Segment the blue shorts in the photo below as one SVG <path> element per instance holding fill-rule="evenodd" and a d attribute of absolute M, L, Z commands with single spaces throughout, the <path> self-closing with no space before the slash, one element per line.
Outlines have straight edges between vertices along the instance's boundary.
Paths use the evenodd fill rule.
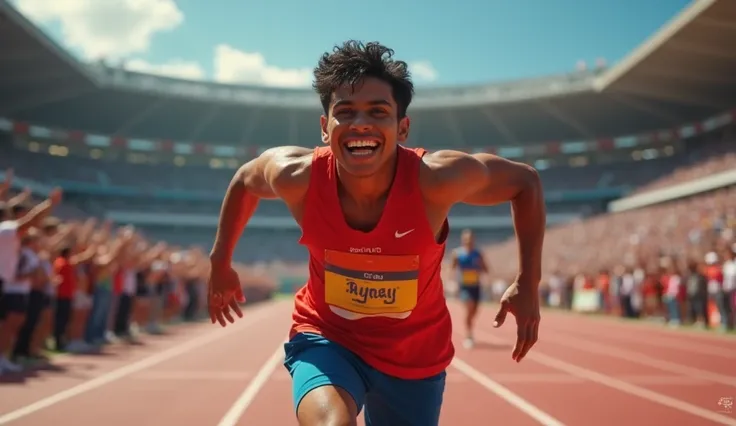
<path fill-rule="evenodd" d="M 352 396 L 358 408 L 358 413 L 364 408 L 365 426 L 438 426 L 445 385 L 445 372 L 429 378 L 416 380 L 405 380 L 384 374 L 371 367 L 356 355 L 343 347 L 317 334 L 299 333 L 285 344 L 285 359 L 284 364 L 292 378 L 293 405 L 297 411 L 303 397 L 312 390 L 327 385 L 342 388 Z"/>
<path fill-rule="evenodd" d="M 479 302 L 481 297 L 480 290 L 480 285 L 476 285 L 474 286 L 460 286 L 459 293 L 460 299 L 464 302 L 471 301 L 475 302 Z"/>

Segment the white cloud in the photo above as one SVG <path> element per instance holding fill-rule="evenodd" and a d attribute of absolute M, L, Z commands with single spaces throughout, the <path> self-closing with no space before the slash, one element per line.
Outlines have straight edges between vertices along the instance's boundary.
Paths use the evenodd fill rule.
<path fill-rule="evenodd" d="M 215 47 L 214 64 L 214 80 L 223 83 L 241 83 L 281 87 L 310 87 L 312 82 L 312 68 L 281 68 L 267 63 L 265 58 L 260 52 L 245 52 L 226 44 L 222 44 Z M 412 74 L 418 82 L 431 82 L 437 80 L 438 73 L 431 63 L 426 61 L 420 61 L 409 64 Z"/>
<path fill-rule="evenodd" d="M 432 82 L 438 80 L 438 72 L 430 62 L 426 61 L 417 61 L 409 64 L 410 71 L 417 82 Z"/>
<path fill-rule="evenodd" d="M 180 60 L 173 60 L 163 64 L 153 64 L 140 59 L 133 59 L 125 62 L 125 69 L 138 72 L 192 80 L 201 80 L 205 78 L 206 73 L 202 66 L 196 62 Z"/>
<path fill-rule="evenodd" d="M 281 87 L 307 87 L 311 85 L 312 79 L 312 68 L 281 68 L 267 63 L 263 55 L 258 52 L 245 52 L 226 44 L 216 45 L 214 56 L 214 80 L 223 83 L 242 83 Z"/>
<path fill-rule="evenodd" d="M 199 80 L 209 77 L 201 63 L 179 59 L 156 64 L 134 56 L 147 52 L 154 34 L 173 30 L 183 23 L 184 15 L 173 0 L 14 0 L 15 4 L 20 11 L 39 25 L 59 23 L 64 45 L 81 53 L 85 60 L 104 58 L 115 60 L 127 58 L 126 69 L 172 77 Z M 212 80 L 223 83 L 239 83 L 290 88 L 309 87 L 312 81 L 312 67 L 283 68 L 267 63 L 262 53 L 242 51 L 227 44 L 221 44 L 214 47 Z M 430 62 L 419 61 L 409 64 L 412 74 L 418 82 L 434 82 L 439 75 Z"/>
<path fill-rule="evenodd" d="M 62 36 L 66 45 L 79 51 L 87 59 L 97 59 L 101 57 L 118 58 L 147 51 L 150 45 L 153 35 L 160 32 L 173 30 L 183 22 L 184 16 L 173 0 L 16 0 L 15 3 L 20 11 L 37 23 L 44 24 L 58 22 L 61 27 Z"/>

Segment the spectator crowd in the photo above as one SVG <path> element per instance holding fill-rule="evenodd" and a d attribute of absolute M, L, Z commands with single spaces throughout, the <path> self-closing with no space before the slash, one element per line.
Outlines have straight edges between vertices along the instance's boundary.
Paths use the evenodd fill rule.
<path fill-rule="evenodd" d="M 194 321 L 205 315 L 205 283 L 209 263 L 205 254 L 198 248 L 171 247 L 164 243 L 148 241 L 132 227 L 114 228 L 110 222 L 101 223 L 94 218 L 64 221 L 51 215 L 62 201 L 62 190 L 55 189 L 41 203 L 34 203 L 29 190 L 11 196 L 13 171 L 8 171 L 0 185 L 0 374 L 16 373 L 49 361 L 47 353 L 64 352 L 75 354 L 95 352 L 112 343 L 136 343 L 146 334 L 162 334 L 164 324 L 182 321 Z"/>
<path fill-rule="evenodd" d="M 546 234 L 543 260 L 545 275 L 540 287 L 542 304 L 579 311 L 613 314 L 631 318 L 652 318 L 664 321 L 675 328 L 685 324 L 730 331 L 734 329 L 736 305 L 736 187 L 733 183 L 719 189 L 623 212 L 602 215 L 549 229 Z M 733 139 L 729 139 L 727 151 L 673 171 L 639 193 L 676 185 L 736 168 L 736 158 L 733 154 Z M 515 258 L 515 241 L 511 241 L 485 248 L 489 260 Z M 497 262 L 496 274 L 504 278 L 514 277 L 513 262 Z"/>

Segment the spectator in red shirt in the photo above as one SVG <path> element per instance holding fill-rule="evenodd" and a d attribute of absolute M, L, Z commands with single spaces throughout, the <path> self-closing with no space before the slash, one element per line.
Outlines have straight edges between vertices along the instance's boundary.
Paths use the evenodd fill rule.
<path fill-rule="evenodd" d="M 72 308 L 72 303 L 77 287 L 77 275 L 76 266 L 72 263 L 71 247 L 64 247 L 54 262 L 54 272 L 60 278 L 60 282 L 56 289 L 56 300 L 54 324 L 54 334 L 55 347 L 57 351 L 64 351 L 66 344 L 65 338 L 67 329 L 71 318 Z"/>

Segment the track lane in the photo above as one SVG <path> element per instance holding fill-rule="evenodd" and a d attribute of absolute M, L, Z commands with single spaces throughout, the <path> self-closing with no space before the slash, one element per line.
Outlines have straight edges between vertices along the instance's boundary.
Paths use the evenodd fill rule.
<path fill-rule="evenodd" d="M 541 340 L 530 356 L 519 365 L 509 358 L 515 337 L 513 318 L 499 331 L 489 326 L 495 311 L 486 307 L 481 312 L 478 347 L 470 352 L 461 347 L 462 309 L 454 302 L 449 302 L 455 326 L 456 364 L 465 363 L 482 376 L 473 377 L 453 366 L 448 369 L 447 387 L 441 420 L 442 425 L 479 425 L 494 421 L 517 425 L 562 424 L 570 426 L 594 424 L 618 426 L 618 423 L 642 424 L 643 419 L 655 419 L 658 424 L 736 424 L 736 417 L 718 412 L 718 398 L 713 399 L 712 382 L 708 378 L 665 371 L 630 360 L 621 359 L 620 354 L 610 349 L 639 352 L 639 346 L 622 345 L 623 336 L 607 339 L 607 335 L 619 336 L 617 327 L 610 333 L 605 321 L 577 318 L 579 332 L 570 331 L 569 320 L 559 326 L 556 314 L 544 315 Z M 217 424 L 241 397 L 267 361 L 281 346 L 290 321 L 291 302 L 279 302 L 246 310 L 247 315 L 255 317 L 258 309 L 264 309 L 263 316 L 251 325 L 236 329 L 221 338 L 46 408 L 11 424 L 32 425 L 63 421 L 80 424 L 141 425 L 177 424 L 182 425 Z M 3 397 L 19 390 L 25 395 L 9 407 L 55 393 L 66 383 L 78 383 L 160 354 L 176 346 L 222 330 L 209 324 L 178 327 L 175 334 L 158 339 L 153 337 L 145 347 L 127 348 L 108 357 L 68 357 L 61 362 L 76 366 L 63 373 L 46 373 L 38 378 L 30 378 L 27 385 L 6 385 L 0 388 L 0 407 L 7 403 Z M 296 425 L 291 399 L 291 380 L 278 358 L 278 363 L 248 403 L 244 413 L 234 421 L 220 426 Z M 547 423 L 521 410 L 506 393 L 502 395 L 483 386 L 483 376 L 512 393 L 553 419 Z M 645 355 L 653 358 L 672 349 L 663 346 L 660 342 L 672 340 L 674 336 L 652 333 L 654 345 L 648 345 Z M 644 397 L 631 393 L 630 389 L 602 384 L 596 374 L 651 392 Z M 653 394 L 699 408 L 701 416 L 651 399 Z M 631 326 L 638 332 L 637 336 L 647 338 L 647 327 Z M 587 351 L 578 345 L 590 341 Z M 598 330 L 598 335 L 590 336 L 589 330 Z"/>
<path fill-rule="evenodd" d="M 736 334 L 722 334 L 718 332 L 702 330 L 690 327 L 671 328 L 662 323 L 646 319 L 630 320 L 612 316 L 593 314 L 587 314 L 544 308 L 541 314 L 546 318 L 555 318 L 555 322 L 561 326 L 575 327 L 582 318 L 590 329 L 595 329 L 597 324 L 604 324 L 608 332 L 620 335 L 631 335 L 641 331 L 654 340 L 668 340 L 697 342 L 715 349 L 732 349 L 736 341 Z M 497 305 L 488 304 L 492 307 Z"/>
<path fill-rule="evenodd" d="M 158 364 L 135 371 L 120 378 L 18 419 L 12 424 L 19 425 L 51 424 L 60 421 L 85 425 L 104 423 L 113 426 L 176 424 L 216 424 L 242 391 L 254 374 L 253 369 L 261 365 L 288 330 L 290 305 L 282 303 L 275 303 L 259 309 L 257 313 L 245 311 L 251 320 L 243 319 L 225 329 L 208 324 L 209 331 L 201 331 L 217 337 L 205 344 L 192 347 Z M 265 323 L 271 324 L 282 331 L 273 335 L 271 328 L 261 327 Z M 105 407 L 99 410 L 89 408 Z"/>
<path fill-rule="evenodd" d="M 723 386 L 704 380 L 700 380 L 659 370 L 613 356 L 583 350 L 556 342 L 545 333 L 545 327 L 552 329 L 555 319 L 544 317 L 540 335 L 540 340 L 526 360 L 518 365 L 510 359 L 510 347 L 500 358 L 492 354 L 478 355 L 481 350 L 475 350 L 467 356 L 470 362 L 492 375 L 515 370 L 524 374 L 569 374 L 572 369 L 566 366 L 577 366 L 597 375 L 597 380 L 591 380 L 590 375 L 571 374 L 579 382 L 562 385 L 566 380 L 561 377 L 558 383 L 543 383 L 540 379 L 530 385 L 509 382 L 509 387 L 534 401 L 539 401 L 540 408 L 557 416 L 567 424 L 584 424 L 588 412 L 605 417 L 603 423 L 627 422 L 636 424 L 640 414 L 646 411 L 652 412 L 652 418 L 676 422 L 680 424 L 718 424 L 693 414 L 692 411 L 699 411 L 702 416 L 714 417 L 718 408 L 717 403 L 720 397 L 731 395 L 726 393 L 717 397 L 713 395 L 723 391 Z M 481 312 L 477 336 L 482 343 L 498 346 L 515 341 L 515 326 L 513 317 L 500 329 L 493 329 L 490 325 L 496 312 L 487 309 Z M 453 302 L 450 306 L 455 318 L 461 318 L 463 313 L 460 305 Z M 575 400 L 586 400 L 583 409 L 572 409 Z M 658 399 L 666 399 L 670 406 L 652 400 Z M 525 364 L 538 364 L 529 372 Z M 561 370 L 559 360 L 567 364 Z M 627 406 L 625 412 L 615 407 Z M 595 395 L 596 401 L 591 401 L 590 395 Z M 565 392 L 559 391 L 563 385 Z M 617 380 L 625 383 L 620 386 Z M 644 392 L 648 398 L 641 397 Z M 730 419 L 735 425 L 736 419 Z"/>

